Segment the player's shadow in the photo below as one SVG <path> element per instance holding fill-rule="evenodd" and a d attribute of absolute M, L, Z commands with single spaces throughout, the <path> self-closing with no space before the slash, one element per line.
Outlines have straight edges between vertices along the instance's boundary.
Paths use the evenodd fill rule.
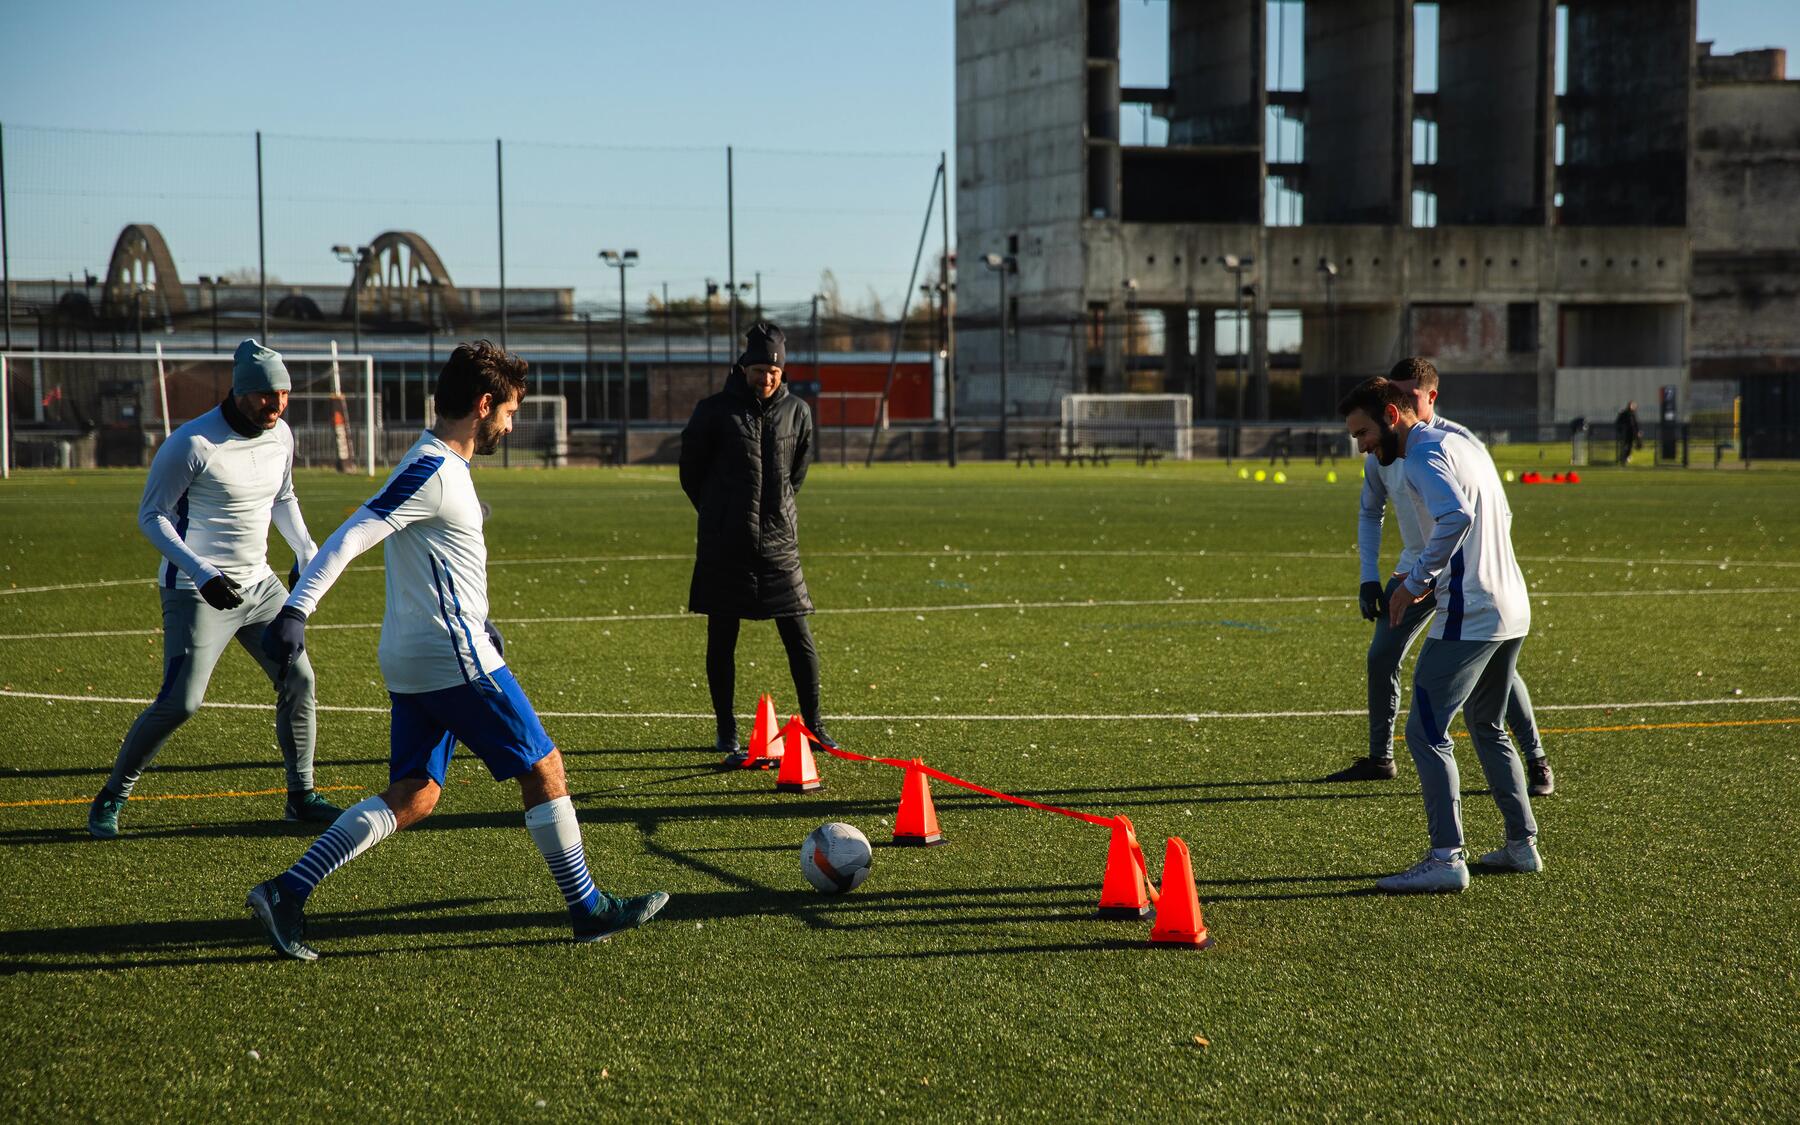
<path fill-rule="evenodd" d="M 266 771 L 276 784 L 282 782 L 281 763 L 277 755 L 267 759 L 251 762 L 227 762 L 157 763 L 151 770 L 151 775 L 230 772 L 255 773 Z M 0 781 L 15 779 L 42 779 L 46 780 L 88 777 L 96 779 L 96 786 L 107 777 L 111 769 L 111 762 L 106 762 L 84 767 L 65 767 L 38 769 L 0 769 Z M 317 762 L 320 769 L 363 766 L 385 766 L 388 759 L 356 759 L 333 757 Z"/>
<path fill-rule="evenodd" d="M 96 840 L 86 831 L 84 814 L 77 824 L 0 831 L 0 846 L 9 845 L 27 846 L 34 845 L 75 844 L 92 848 L 127 847 L 132 840 L 291 838 L 310 839 L 319 835 L 326 825 L 295 822 L 272 818 L 214 823 L 152 825 L 134 824 L 125 828 L 119 840 Z"/>
<path fill-rule="evenodd" d="M 273 959 L 260 926 L 246 913 L 238 916 L 0 931 L 0 974 L 58 973 L 256 962 Z M 511 911 L 481 914 L 466 913 L 469 908 L 505 900 L 489 898 L 456 898 L 355 910 L 310 912 L 307 916 L 309 941 L 323 943 L 379 936 L 410 946 L 436 936 L 493 934 L 513 930 L 542 931 L 541 936 L 500 939 L 492 937 L 461 943 L 424 942 L 428 948 L 478 949 L 567 942 L 567 919 L 565 912 Z M 371 956 L 394 951 L 391 943 L 380 948 L 332 951 L 331 956 Z"/>

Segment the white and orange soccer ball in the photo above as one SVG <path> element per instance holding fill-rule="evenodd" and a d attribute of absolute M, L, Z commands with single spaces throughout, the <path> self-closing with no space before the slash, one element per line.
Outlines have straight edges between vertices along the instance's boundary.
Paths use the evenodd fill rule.
<path fill-rule="evenodd" d="M 858 887 L 867 879 L 872 863 L 872 847 L 864 834 L 848 823 L 831 822 L 819 826 L 807 836 L 800 850 L 801 871 L 807 881 L 816 889 L 827 894 L 845 893 Z"/>

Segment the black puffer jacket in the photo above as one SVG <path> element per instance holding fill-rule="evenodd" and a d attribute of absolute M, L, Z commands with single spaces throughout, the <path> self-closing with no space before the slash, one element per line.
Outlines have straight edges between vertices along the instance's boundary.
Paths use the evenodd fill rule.
<path fill-rule="evenodd" d="M 695 613 L 757 619 L 806 615 L 813 612 L 799 560 L 795 498 L 806 476 L 814 428 L 809 407 L 782 384 L 767 401 L 756 399 L 740 370 L 733 368 L 723 391 L 700 401 L 682 434 L 680 484 L 698 513 L 696 562 L 690 589 L 689 609 Z"/>

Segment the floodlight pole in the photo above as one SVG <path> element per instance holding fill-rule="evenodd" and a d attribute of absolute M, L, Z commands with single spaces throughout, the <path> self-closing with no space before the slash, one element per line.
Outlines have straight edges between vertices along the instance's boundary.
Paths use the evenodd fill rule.
<path fill-rule="evenodd" d="M 1003 462 L 1007 455 L 1008 429 L 1008 365 L 1007 344 L 1008 324 L 1007 275 L 1017 271 L 1017 260 L 1015 256 L 990 253 L 983 257 L 983 265 L 999 275 L 999 309 L 998 313 L 1000 361 L 1000 458 Z"/>
<path fill-rule="evenodd" d="M 626 277 L 626 270 L 637 264 L 639 255 L 636 250 L 627 249 L 623 251 L 601 250 L 598 256 L 610 266 L 617 268 L 619 272 L 622 388 L 620 464 L 629 464 L 631 394 L 629 360 Z"/>
<path fill-rule="evenodd" d="M 1235 327 L 1236 340 L 1234 364 L 1237 376 L 1236 383 L 1234 428 L 1232 439 L 1233 452 L 1242 452 L 1234 449 L 1240 441 L 1247 387 L 1244 371 L 1244 327 L 1243 304 L 1244 288 L 1242 280 L 1244 269 L 1254 263 L 1254 257 L 1226 254 L 1220 260 L 1223 268 L 1234 275 Z"/>
<path fill-rule="evenodd" d="M 940 195 L 940 223 L 942 239 L 942 256 L 940 260 L 940 284 L 943 290 L 944 344 L 942 351 L 945 373 L 948 440 L 948 467 L 955 468 L 957 464 L 956 386 L 954 360 L 954 319 L 949 271 L 951 259 L 948 220 L 948 191 Z M 940 164 L 947 167 L 947 153 L 940 150 Z"/>
<path fill-rule="evenodd" d="M 1338 396 L 1337 376 L 1338 357 L 1337 340 L 1337 329 L 1334 296 L 1334 284 L 1339 272 L 1337 265 L 1328 259 L 1321 256 L 1317 267 L 1324 280 L 1327 302 L 1327 361 L 1328 373 L 1331 378 L 1332 395 L 1334 399 Z"/>

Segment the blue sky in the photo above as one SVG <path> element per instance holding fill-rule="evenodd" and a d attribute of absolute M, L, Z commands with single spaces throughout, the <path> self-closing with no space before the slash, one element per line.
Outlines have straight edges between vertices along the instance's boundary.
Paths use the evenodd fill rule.
<path fill-rule="evenodd" d="M 183 278 L 255 266 L 253 130 L 264 130 L 270 272 L 290 282 L 335 282 L 343 271 L 327 250 L 395 226 L 418 228 L 439 250 L 459 283 L 492 284 L 496 276 L 493 138 L 506 138 L 508 281 L 516 285 L 576 285 L 582 299 L 611 300 L 616 282 L 593 257 L 597 248 L 635 246 L 644 260 L 630 279 L 634 305 L 663 282 L 682 295 L 725 273 L 724 145 L 736 144 L 739 279 L 761 268 L 769 302 L 803 301 L 830 267 L 852 303 L 878 292 L 893 313 L 912 255 L 939 150 L 954 148 L 954 38 L 951 0 L 573 3 L 197 2 L 126 3 L 109 0 L 17 0 L 0 7 L 0 122 L 4 123 L 15 276 L 101 269 L 122 224 L 147 219 L 164 228 Z M 1800 50 L 1800 4 L 1770 0 L 1701 0 L 1698 33 L 1726 50 L 1782 44 Z M 1154 82 L 1165 3 L 1123 0 L 1126 82 Z"/>

